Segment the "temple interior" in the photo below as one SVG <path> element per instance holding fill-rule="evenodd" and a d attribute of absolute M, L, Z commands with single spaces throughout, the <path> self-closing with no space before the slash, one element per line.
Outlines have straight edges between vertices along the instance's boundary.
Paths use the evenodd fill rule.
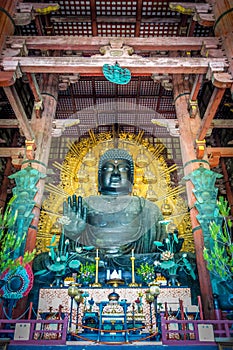
<path fill-rule="evenodd" d="M 16 350 L 53 348 L 68 350 L 99 346 L 104 348 L 125 346 L 175 350 L 178 345 L 190 349 L 220 350 L 233 349 L 233 247 L 232 243 L 233 189 L 233 4 L 232 0 L 218 1 L 213 0 L 172 2 L 163 0 L 62 0 L 54 1 L 0 0 L 0 7 L 0 221 L 0 349 Z"/>

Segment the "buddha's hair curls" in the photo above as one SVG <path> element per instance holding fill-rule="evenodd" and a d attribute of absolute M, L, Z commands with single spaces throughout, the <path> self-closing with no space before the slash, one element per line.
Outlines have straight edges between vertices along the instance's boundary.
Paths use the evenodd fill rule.
<path fill-rule="evenodd" d="M 128 161 L 130 165 L 131 175 L 131 183 L 133 183 L 134 173 L 134 165 L 132 156 L 127 151 L 123 149 L 114 148 L 109 150 L 108 150 L 100 157 L 98 171 L 98 177 L 100 180 L 102 166 L 109 160 L 111 159 L 116 160 L 126 160 Z"/>

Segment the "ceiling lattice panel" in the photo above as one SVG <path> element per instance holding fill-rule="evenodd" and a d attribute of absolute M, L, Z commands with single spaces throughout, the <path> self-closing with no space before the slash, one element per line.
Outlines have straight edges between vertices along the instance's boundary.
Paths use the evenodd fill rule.
<path fill-rule="evenodd" d="M 70 16 L 89 16 L 91 15 L 90 4 L 90 0 L 78 0 L 80 1 L 72 0 L 59 0 L 58 2 L 60 6 L 60 10 L 59 11 L 61 15 Z"/>
<path fill-rule="evenodd" d="M 92 34 L 92 28 L 91 23 L 85 23 L 87 22 L 81 23 L 74 23 L 67 22 L 63 23 L 54 23 L 53 27 L 54 29 L 54 34 L 57 35 L 63 35 L 68 36 L 72 35 L 87 36 L 91 36 Z"/>
<path fill-rule="evenodd" d="M 176 23 L 170 24 L 172 23 L 164 23 L 160 24 L 156 23 L 141 23 L 140 30 L 140 37 L 148 37 L 171 36 L 178 36 L 179 30 L 179 25 Z"/>
<path fill-rule="evenodd" d="M 119 37 L 123 36 L 124 37 L 134 37 L 135 35 L 135 24 L 124 24 L 126 23 L 120 24 L 101 23 L 99 24 L 98 25 L 98 35 L 101 36 L 112 36 Z"/>
<path fill-rule="evenodd" d="M 48 16 L 41 16 L 26 26 L 17 27 L 15 35 L 36 36 L 40 25 L 42 34 L 47 35 L 46 27 L 51 27 L 51 35 L 82 36 L 149 37 L 172 37 L 180 35 L 188 35 L 191 20 L 191 16 L 187 16 L 171 10 L 169 6 L 169 1 L 141 0 L 58 0 L 61 9 L 52 13 Z M 105 128 L 105 124 L 115 122 L 124 123 L 138 128 L 142 126 L 147 134 L 152 133 L 161 135 L 168 134 L 166 129 L 154 125 L 150 122 L 152 118 L 151 114 L 161 119 L 172 119 L 176 117 L 172 92 L 164 89 L 159 83 L 155 83 L 150 77 L 133 77 L 127 85 L 114 85 L 102 77 L 88 77 L 83 77 L 76 83 L 70 85 L 66 91 L 59 91 L 56 119 L 72 119 L 79 118 L 81 123 L 65 130 L 66 135 L 76 136 L 85 134 L 89 127 L 101 127 Z M 213 36 L 212 28 L 200 26 L 196 21 L 193 35 L 198 37 Z M 223 103 L 217 115 L 222 119 L 232 118 L 231 108 Z M 6 117 L 15 116 L 10 106 L 5 105 L 4 100 L 1 109 Z M 148 52 L 144 55 L 161 55 L 161 52 Z M 83 52 L 84 56 L 94 54 L 91 52 Z M 54 4 L 54 0 L 46 0 Z M 193 0 L 185 0 L 187 4 Z M 25 0 L 29 3 L 33 1 Z M 206 106 L 202 106 L 204 111 Z M 118 104 L 116 109 L 116 100 Z"/>
<path fill-rule="evenodd" d="M 163 127 L 152 124 L 151 119 L 164 119 L 175 118 L 175 112 L 172 92 L 164 90 L 160 84 L 153 82 L 151 78 L 132 78 L 131 82 L 124 86 L 118 86 L 105 80 L 106 79 L 100 77 L 86 78 L 82 77 L 77 83 L 71 85 L 67 91 L 61 91 L 59 95 L 56 117 L 58 119 L 74 119 L 79 118 L 80 124 L 71 128 L 67 128 L 64 135 L 76 137 L 88 134 L 89 128 L 102 127 L 107 124 L 108 131 L 110 126 L 116 123 L 123 125 L 133 126 L 134 130 L 142 128 L 147 136 L 152 135 L 159 137 L 164 137 L 169 135 L 168 131 Z M 67 98 L 67 93 L 73 98 Z"/>
<path fill-rule="evenodd" d="M 182 22 L 182 14 L 171 10 L 169 6 L 169 1 L 142 0 L 141 2 L 136 0 L 97 0 L 93 1 L 87 0 L 58 0 L 57 2 L 60 6 L 59 10 L 53 13 L 50 19 L 50 25 L 53 35 L 60 35 L 101 36 L 132 37 L 136 36 L 143 37 L 175 36 L 180 35 L 180 26 Z M 37 28 L 34 21 L 31 24 L 17 28 L 19 34 L 26 35 L 37 35 Z M 200 27 L 197 22 L 195 25 L 194 36 L 206 36 L 210 35 L 210 29 L 207 27 Z M 48 23 L 45 19 L 41 18 L 42 23 L 46 28 Z M 188 28 L 188 22 L 186 28 L 181 28 L 187 32 Z M 53 0 L 47 0 L 47 2 L 55 3 Z M 30 0 L 24 2 L 31 2 Z M 46 36 L 46 29 L 44 33 Z"/>
<path fill-rule="evenodd" d="M 137 7 L 137 1 L 135 0 L 117 0 L 113 1 L 107 0 L 96 0 L 96 15 L 99 16 L 134 16 L 136 15 Z"/>

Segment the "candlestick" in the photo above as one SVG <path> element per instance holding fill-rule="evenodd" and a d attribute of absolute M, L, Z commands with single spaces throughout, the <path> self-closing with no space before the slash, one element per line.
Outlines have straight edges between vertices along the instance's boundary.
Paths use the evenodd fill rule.
<path fill-rule="evenodd" d="M 98 259 L 98 249 L 96 249 L 96 256 Z"/>
<path fill-rule="evenodd" d="M 95 257 L 96 263 L 96 268 L 95 279 L 95 283 L 92 284 L 92 287 L 99 287 L 103 286 L 98 282 L 98 272 L 99 262 L 100 258 L 97 256 Z"/>
<path fill-rule="evenodd" d="M 130 258 L 132 265 L 132 282 L 128 285 L 131 287 L 138 287 L 138 285 L 135 281 L 135 259 L 134 255 L 132 255 L 132 257 Z M 133 250 L 132 249 L 132 254 L 133 254 Z"/>
<path fill-rule="evenodd" d="M 132 249 L 132 257 L 134 257 L 134 249 Z"/>

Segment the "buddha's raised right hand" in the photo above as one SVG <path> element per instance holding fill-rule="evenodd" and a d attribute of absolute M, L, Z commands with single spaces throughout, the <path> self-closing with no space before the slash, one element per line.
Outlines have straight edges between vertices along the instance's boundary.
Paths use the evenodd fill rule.
<path fill-rule="evenodd" d="M 78 197 L 78 201 L 77 202 L 77 197 L 78 196 L 74 195 L 72 197 L 68 197 L 68 201 L 63 202 L 63 215 L 69 218 L 70 222 L 66 225 L 65 223 L 64 227 L 64 231 L 66 236 L 73 240 L 77 240 L 77 239 L 84 230 L 86 228 L 87 214 L 87 207 L 83 205 L 81 196 Z"/>

